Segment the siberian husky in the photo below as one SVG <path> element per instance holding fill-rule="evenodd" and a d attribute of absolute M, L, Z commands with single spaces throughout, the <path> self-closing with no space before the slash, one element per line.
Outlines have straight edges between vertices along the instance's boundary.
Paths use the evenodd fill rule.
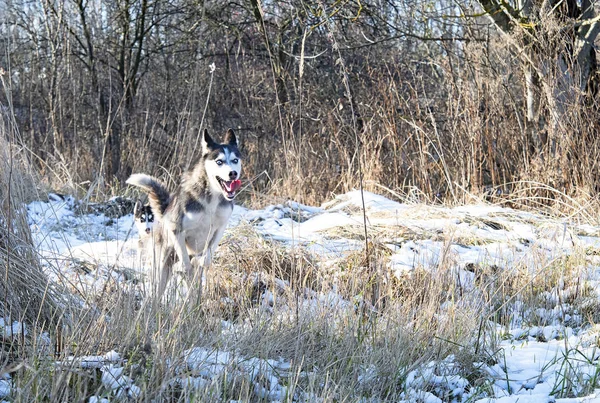
<path fill-rule="evenodd" d="M 136 227 L 140 236 L 140 237 L 151 234 L 154 226 L 154 215 L 151 207 L 148 203 L 144 205 L 140 200 L 137 200 L 134 206 L 134 218 Z"/>
<path fill-rule="evenodd" d="M 134 222 L 139 235 L 137 249 L 139 262 L 143 265 L 149 262 L 149 245 L 151 244 L 153 236 L 153 231 L 156 223 L 154 218 L 154 214 L 150 205 L 148 204 L 144 204 L 139 200 L 137 200 L 134 206 Z"/>
<path fill-rule="evenodd" d="M 150 205 L 155 217 L 159 222 L 154 228 L 153 239 L 148 245 L 155 249 L 149 252 L 153 255 L 154 291 L 159 299 L 162 295 L 174 271 L 182 271 L 190 281 L 195 276 L 194 269 L 210 267 L 213 254 L 224 232 L 233 210 L 233 200 L 241 185 L 240 178 L 242 166 L 236 136 L 230 128 L 225 135 L 224 143 L 216 143 L 205 129 L 202 139 L 202 156 L 192 169 L 184 174 L 177 190 L 172 195 L 161 182 L 151 176 L 143 174 L 133 174 L 126 183 L 139 187 L 148 192 Z"/>

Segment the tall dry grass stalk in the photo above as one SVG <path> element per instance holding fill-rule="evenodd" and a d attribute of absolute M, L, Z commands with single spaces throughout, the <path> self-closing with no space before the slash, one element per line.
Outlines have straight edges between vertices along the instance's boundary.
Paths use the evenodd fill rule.
<path fill-rule="evenodd" d="M 1 274 L 0 289 L 0 317 L 8 323 L 18 321 L 38 331 L 54 330 L 60 316 L 59 302 L 61 298 L 54 285 L 50 283 L 47 277 L 42 270 L 39 256 L 33 245 L 25 203 L 31 200 L 32 195 L 36 194 L 37 184 L 22 148 L 9 139 L 15 139 L 11 124 L 6 122 L 6 115 L 0 115 L 0 270 Z"/>

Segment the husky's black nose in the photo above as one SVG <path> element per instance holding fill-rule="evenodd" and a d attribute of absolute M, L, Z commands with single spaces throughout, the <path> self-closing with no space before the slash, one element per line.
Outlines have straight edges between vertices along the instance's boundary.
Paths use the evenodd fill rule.
<path fill-rule="evenodd" d="M 236 171 L 230 171 L 229 174 L 229 179 L 231 180 L 235 180 L 237 178 L 238 174 Z"/>
<path fill-rule="evenodd" d="M 148 228 L 148 226 L 145 230 L 145 232 L 149 234 L 151 232 L 151 228 Z"/>

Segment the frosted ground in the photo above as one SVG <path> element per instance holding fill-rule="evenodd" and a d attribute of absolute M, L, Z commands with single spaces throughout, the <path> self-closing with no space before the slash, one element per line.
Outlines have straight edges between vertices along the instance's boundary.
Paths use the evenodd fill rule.
<path fill-rule="evenodd" d="M 544 276 L 547 268 L 576 253 L 584 257 L 577 264 L 582 284 L 591 289 L 590 304 L 597 300 L 600 286 L 600 225 L 586 222 L 483 204 L 451 208 L 398 203 L 382 196 L 364 192 L 368 236 L 387 249 L 384 271 L 394 277 L 410 276 L 416 269 L 432 271 L 441 266 L 449 267 L 463 293 L 469 293 L 478 277 L 478 267 L 509 271 L 526 268 L 533 277 Z M 537 306 L 523 303 L 517 295 L 506 302 L 508 322 L 501 325 L 490 318 L 484 320 L 494 328 L 497 361 L 477 364 L 488 380 L 486 392 L 471 385 L 465 374 L 458 373 L 452 354 L 437 362 L 426 362 L 411 370 L 405 377 L 401 399 L 407 402 L 587 402 L 600 401 L 600 372 L 599 327 L 593 326 L 580 307 L 568 298 L 577 291 L 557 278 L 556 292 L 541 293 L 544 301 Z M 45 259 L 44 266 L 52 280 L 66 285 L 78 295 L 93 295 L 103 290 L 108 280 L 143 292 L 143 285 L 129 280 L 145 276 L 135 250 L 137 235 L 131 214 L 112 219 L 102 213 L 80 214 L 73 199 L 50 195 L 48 201 L 28 204 L 29 220 L 36 246 Z M 237 206 L 220 249 L 235 241 L 238 233 L 251 234 L 295 251 L 301 248 L 318 257 L 323 270 L 333 267 L 349 255 L 365 248 L 361 192 L 354 191 L 337 197 L 317 208 L 290 202 L 254 210 Z M 253 357 L 211 346 L 199 345 L 184 352 L 183 357 L 172 357 L 178 376 L 168 381 L 179 387 L 201 390 L 208 387 L 224 371 L 232 371 L 252 383 L 254 396 L 265 401 L 316 401 L 308 392 L 289 389 L 290 363 L 285 357 Z M 126 363 L 121 351 L 99 351 L 97 355 L 67 358 L 66 363 L 84 368 L 100 368 L 106 393 L 90 397 L 88 401 L 105 402 L 112 398 L 137 398 L 142 393 L 135 380 L 124 371 Z M 330 290 L 313 293 L 307 302 L 306 316 L 322 305 L 350 310 L 357 302 L 341 298 L 333 282 Z M 357 389 L 356 401 L 375 402 L 361 393 L 378 380 L 377 368 L 365 366 L 357 380 L 364 387 Z M 0 331 L 5 339 L 27 330 L 22 325 L 0 322 Z M 10 400 L 14 393 L 10 376 L 4 375 L 0 383 L 0 398 Z M 272 290 L 262 290 L 261 306 L 268 311 L 277 295 Z M 222 333 L 235 332 L 236 323 L 222 320 Z M 286 287 L 286 281 L 279 281 L 280 287 Z"/>

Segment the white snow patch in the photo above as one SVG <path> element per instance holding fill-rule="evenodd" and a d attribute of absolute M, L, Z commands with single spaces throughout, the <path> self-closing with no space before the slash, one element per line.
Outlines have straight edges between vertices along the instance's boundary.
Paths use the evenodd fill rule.
<path fill-rule="evenodd" d="M 283 400 L 287 394 L 287 387 L 281 384 L 279 373 L 289 372 L 290 364 L 284 361 L 268 360 L 256 358 L 245 358 L 226 351 L 218 351 L 197 347 L 184 352 L 184 360 L 188 371 L 192 371 L 194 376 L 186 376 L 178 379 L 178 384 L 191 386 L 203 389 L 218 377 L 228 373 L 235 373 L 241 376 L 245 376 L 253 385 L 253 391 L 257 397 L 271 402 Z"/>
<path fill-rule="evenodd" d="M 120 354 L 113 350 L 103 355 L 91 356 L 93 355 L 76 357 L 72 356 L 62 361 L 57 362 L 58 365 L 71 366 L 77 366 L 81 368 L 100 368 L 104 367 L 107 363 L 115 363 L 121 360 Z"/>
<path fill-rule="evenodd" d="M 11 385 L 9 381 L 5 380 L 0 380 L 0 398 L 6 398 L 10 396 L 11 392 Z"/>
<path fill-rule="evenodd" d="M 10 320 L 6 319 L 0 317 L 0 337 L 6 339 L 10 339 L 14 337 L 23 335 L 24 336 L 28 335 L 27 327 L 24 323 L 17 321 L 13 321 L 11 325 Z"/>
<path fill-rule="evenodd" d="M 122 367 L 110 365 L 105 365 L 100 368 L 102 373 L 101 381 L 104 386 L 112 390 L 113 394 L 119 399 L 135 399 L 141 396 L 141 389 L 133 383 L 131 378 L 124 374 L 124 368 Z"/>

